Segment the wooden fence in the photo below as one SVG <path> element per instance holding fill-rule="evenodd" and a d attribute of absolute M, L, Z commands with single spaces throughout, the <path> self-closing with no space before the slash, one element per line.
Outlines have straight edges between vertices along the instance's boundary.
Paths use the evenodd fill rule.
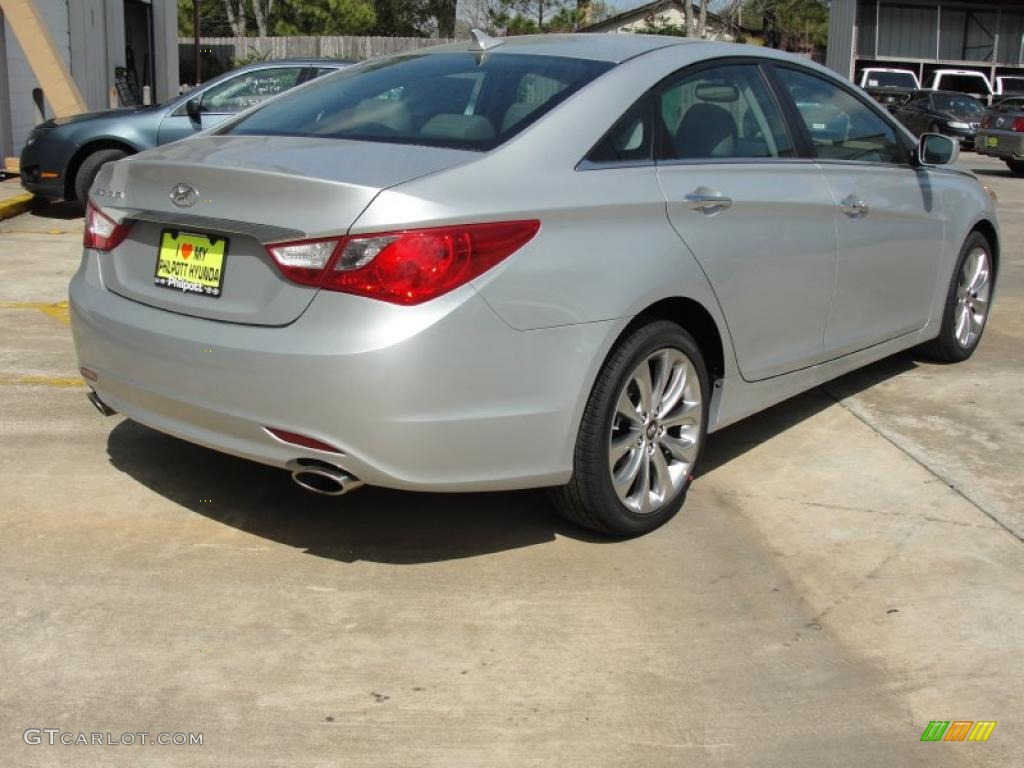
<path fill-rule="evenodd" d="M 336 58 L 358 60 L 387 55 L 450 42 L 450 39 L 440 38 L 348 36 L 293 36 L 289 37 L 201 37 L 201 48 L 203 53 L 215 54 L 219 58 L 230 50 L 230 57 L 237 61 L 257 59 L 298 58 Z M 190 38 L 179 38 L 180 56 L 192 55 L 194 41 Z"/>

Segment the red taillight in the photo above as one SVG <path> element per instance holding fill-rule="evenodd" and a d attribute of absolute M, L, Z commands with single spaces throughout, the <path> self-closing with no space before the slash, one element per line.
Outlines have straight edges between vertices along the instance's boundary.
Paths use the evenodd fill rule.
<path fill-rule="evenodd" d="M 90 202 L 86 210 L 83 243 L 84 247 L 104 251 L 109 251 L 118 246 L 125 238 L 131 229 L 131 223 L 117 223 L 103 213 Z"/>
<path fill-rule="evenodd" d="M 1024 117 L 1017 117 L 1014 121 L 1011 128 L 1012 132 L 1024 132 Z"/>
<path fill-rule="evenodd" d="M 305 241 L 268 246 L 268 250 L 286 276 L 301 283 L 404 305 L 420 304 L 444 294 L 466 283 L 493 267 L 532 239 L 541 226 L 538 219 L 465 225 L 352 236 L 335 240 Z"/>

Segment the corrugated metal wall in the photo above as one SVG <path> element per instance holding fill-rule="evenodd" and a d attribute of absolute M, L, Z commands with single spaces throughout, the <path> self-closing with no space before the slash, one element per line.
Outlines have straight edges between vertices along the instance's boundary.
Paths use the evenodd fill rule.
<path fill-rule="evenodd" d="M 934 58 L 936 49 L 936 33 L 937 15 L 935 6 L 891 6 L 883 4 L 879 9 L 878 30 L 878 56 L 918 58 Z"/>
<path fill-rule="evenodd" d="M 999 3 L 927 2 L 920 0 L 833 0 L 831 12 L 828 57 L 828 66 L 850 77 L 850 49 L 855 48 L 857 57 L 865 59 L 886 58 L 965 62 L 988 65 L 1024 66 L 1024 0 L 1008 0 Z"/>

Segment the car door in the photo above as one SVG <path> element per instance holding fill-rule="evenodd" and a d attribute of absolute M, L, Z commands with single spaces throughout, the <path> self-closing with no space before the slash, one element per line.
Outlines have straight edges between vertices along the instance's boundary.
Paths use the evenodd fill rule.
<path fill-rule="evenodd" d="M 724 311 L 742 376 L 748 380 L 762 379 L 811 365 L 822 360 L 822 340 L 835 274 L 836 249 L 833 198 L 819 170 L 810 159 L 799 159 L 781 111 L 757 60 L 726 60 L 683 70 L 656 88 L 656 118 L 661 118 L 658 174 L 666 199 L 669 218 L 684 247 L 690 250 L 705 272 Z"/>
<path fill-rule="evenodd" d="M 218 124 L 227 118 L 295 86 L 306 68 L 299 66 L 275 66 L 256 69 L 250 69 L 214 83 L 189 95 L 200 100 L 201 119 L 199 123 L 194 122 L 187 113 L 185 102 L 181 104 L 161 122 L 158 135 L 158 144 L 164 144 L 182 139 Z"/>
<path fill-rule="evenodd" d="M 793 65 L 776 65 L 772 68 L 784 98 L 806 98 L 806 93 L 840 117 L 845 126 L 843 134 L 822 130 L 820 124 L 802 113 L 799 128 L 805 131 L 833 198 L 838 250 L 835 290 L 823 340 L 828 357 L 836 357 L 921 328 L 927 322 L 944 246 L 944 221 L 927 170 L 912 165 L 911 146 L 883 112 L 835 80 Z"/>
<path fill-rule="evenodd" d="M 925 118 L 924 115 L 928 108 L 928 96 L 918 95 L 908 100 L 904 105 L 895 112 L 897 119 L 913 133 L 918 134 L 923 132 L 922 123 Z"/>

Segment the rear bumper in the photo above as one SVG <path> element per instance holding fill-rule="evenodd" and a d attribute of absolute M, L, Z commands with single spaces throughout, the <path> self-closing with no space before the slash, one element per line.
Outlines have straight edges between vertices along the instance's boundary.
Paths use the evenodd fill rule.
<path fill-rule="evenodd" d="M 942 128 L 942 133 L 952 138 L 957 139 L 960 144 L 971 149 L 975 146 L 977 133 L 975 129 L 959 129 L 946 126 Z"/>
<path fill-rule="evenodd" d="M 1018 160 L 1024 159 L 1024 134 L 1005 131 L 997 132 L 981 131 L 978 136 L 976 149 L 978 153 L 1003 159 Z M 989 146 L 990 137 L 997 140 L 996 146 Z"/>
<path fill-rule="evenodd" d="M 96 253 L 87 251 L 70 290 L 72 330 L 80 363 L 99 374 L 90 384 L 107 405 L 134 420 L 194 443 L 280 468 L 296 458 L 315 458 L 336 464 L 369 484 L 415 490 L 494 490 L 562 484 L 568 480 L 579 417 L 596 368 L 625 320 L 522 332 L 507 327 L 470 286 L 419 307 L 399 307 L 331 292 L 321 292 L 298 320 L 285 327 L 258 327 L 203 320 L 149 307 L 113 294 L 102 286 Z M 267 426 L 306 435 L 340 448 L 342 455 L 286 444 L 266 433 Z"/>

